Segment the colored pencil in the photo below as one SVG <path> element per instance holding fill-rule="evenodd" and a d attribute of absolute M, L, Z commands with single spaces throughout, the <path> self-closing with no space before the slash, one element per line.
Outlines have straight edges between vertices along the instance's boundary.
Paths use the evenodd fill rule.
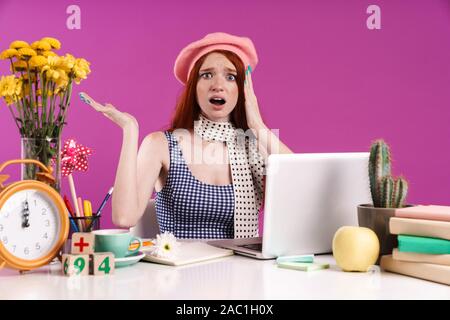
<path fill-rule="evenodd" d="M 79 209 L 80 217 L 84 217 L 84 213 L 83 208 L 82 201 L 81 197 L 78 197 L 77 200 Z M 81 223 L 83 227 L 82 228 L 82 232 L 84 232 L 86 228 L 86 226 L 85 221 L 82 219 L 80 219 Z"/>
<path fill-rule="evenodd" d="M 108 192 L 101 204 L 99 208 L 96 213 L 96 215 L 100 216 L 99 215 L 101 214 L 101 210 L 103 209 L 111 195 L 113 191 L 114 187 L 111 187 Z"/>
<path fill-rule="evenodd" d="M 63 198 L 64 200 L 64 201 L 69 213 L 72 217 L 75 217 L 75 214 L 68 198 L 65 194 Z"/>
<path fill-rule="evenodd" d="M 71 173 L 69 176 L 68 174 L 68 179 L 71 193 L 73 204 L 74 202 L 75 212 L 77 217 L 81 217 L 80 212 L 80 208 L 79 208 L 77 199 L 75 187 L 72 175 Z M 82 225 L 80 220 L 78 219 L 77 219 L 79 230 L 82 230 Z"/>

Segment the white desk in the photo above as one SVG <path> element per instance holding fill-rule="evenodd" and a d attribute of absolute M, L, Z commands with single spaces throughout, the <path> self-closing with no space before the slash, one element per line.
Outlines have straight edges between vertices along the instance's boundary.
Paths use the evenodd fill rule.
<path fill-rule="evenodd" d="M 110 276 L 88 276 L 66 277 L 61 274 L 59 264 L 44 267 L 22 275 L 16 271 L 5 269 L 0 271 L 0 299 L 211 299 L 236 299 L 240 300 L 253 299 L 257 300 L 264 299 L 450 299 L 450 287 L 448 286 L 390 273 L 380 272 L 378 268 L 374 273 L 348 273 L 340 271 L 332 256 L 316 256 L 316 261 L 330 263 L 330 269 L 310 272 L 291 270 L 278 268 L 274 261 L 260 261 L 240 256 L 233 256 L 189 266 L 173 267 L 141 262 L 129 267 L 116 269 L 115 274 Z"/>

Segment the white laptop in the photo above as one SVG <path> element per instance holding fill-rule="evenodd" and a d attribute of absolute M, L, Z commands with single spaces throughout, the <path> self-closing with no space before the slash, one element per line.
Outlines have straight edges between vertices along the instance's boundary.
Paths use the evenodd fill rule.
<path fill-rule="evenodd" d="M 207 242 L 215 246 L 231 249 L 236 253 L 260 259 L 271 259 L 281 256 L 308 254 L 319 254 L 332 252 L 332 238 L 339 227 L 346 225 L 357 226 L 357 205 L 361 204 L 372 203 L 369 184 L 368 169 L 369 153 L 314 153 L 310 154 L 280 154 L 270 155 L 268 159 L 265 195 L 263 236 L 258 238 L 216 240 Z"/>

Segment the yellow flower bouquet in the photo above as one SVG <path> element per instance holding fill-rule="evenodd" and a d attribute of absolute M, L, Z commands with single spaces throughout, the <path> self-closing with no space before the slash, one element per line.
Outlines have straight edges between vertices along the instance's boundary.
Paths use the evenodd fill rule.
<path fill-rule="evenodd" d="M 53 157 L 57 159 L 56 167 L 58 171 L 53 173 L 59 176 L 59 160 L 61 133 L 66 121 L 66 116 L 70 103 L 73 83 L 78 84 L 87 77 L 90 72 L 90 63 L 82 58 L 75 58 L 72 54 L 58 55 L 53 51 L 61 49 L 61 42 L 54 38 L 47 37 L 29 44 L 24 41 L 13 41 L 8 48 L 0 53 L 0 60 L 9 60 L 12 74 L 0 77 L 0 95 L 4 100 L 20 132 L 22 143 L 22 157 L 37 159 L 50 168 Z M 26 165 L 22 172 L 22 179 L 36 179 L 35 166 Z M 59 178 L 54 185 L 55 189 L 59 190 Z"/>

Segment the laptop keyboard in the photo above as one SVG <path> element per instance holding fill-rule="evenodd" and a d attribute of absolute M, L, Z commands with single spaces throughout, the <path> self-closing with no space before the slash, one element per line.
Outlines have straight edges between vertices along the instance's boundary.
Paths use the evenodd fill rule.
<path fill-rule="evenodd" d="M 252 250 L 258 251 L 262 251 L 262 243 L 256 243 L 254 244 L 250 244 L 242 245 L 238 246 L 241 247 Z"/>

